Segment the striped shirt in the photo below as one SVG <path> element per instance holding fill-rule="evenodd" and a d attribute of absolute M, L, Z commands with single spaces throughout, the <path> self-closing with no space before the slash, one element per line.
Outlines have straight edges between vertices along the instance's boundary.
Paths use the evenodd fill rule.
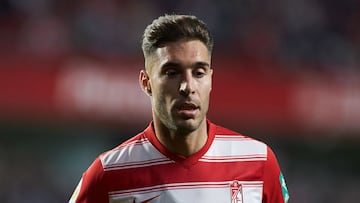
<path fill-rule="evenodd" d="M 271 149 L 264 143 L 222 127 L 216 125 L 208 121 L 208 138 L 201 150 L 186 158 L 172 153 L 161 144 L 155 135 L 152 123 L 142 132 L 123 143 L 117 147 L 100 155 L 87 170 L 83 175 L 69 202 L 80 203 L 100 203 L 104 202 L 119 203 L 162 202 L 167 203 L 212 202 L 217 203 L 221 202 L 238 203 L 285 203 L 288 198 L 285 183 L 281 181 L 282 176 L 275 156 Z"/>

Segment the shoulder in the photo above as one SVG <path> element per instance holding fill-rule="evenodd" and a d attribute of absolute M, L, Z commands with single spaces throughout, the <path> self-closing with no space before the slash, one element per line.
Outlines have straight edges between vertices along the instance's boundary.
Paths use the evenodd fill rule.
<path fill-rule="evenodd" d="M 239 142 L 252 143 L 262 147 L 268 147 L 266 143 L 255 138 L 238 132 L 218 125 L 213 124 L 211 125 L 214 125 L 214 135 L 215 139 L 219 140 L 219 139 L 231 141 L 231 140 Z"/>
<path fill-rule="evenodd" d="M 236 156 L 239 160 L 246 161 L 253 161 L 257 160 L 259 161 L 263 161 L 267 160 L 268 152 L 268 146 L 263 142 L 248 136 L 218 125 L 212 124 L 212 128 L 214 139 L 213 143 L 207 155 L 214 156 L 217 154 L 223 156 L 235 158 Z"/>
<path fill-rule="evenodd" d="M 91 173 L 93 177 L 96 173 L 96 176 L 101 176 L 103 173 L 105 171 L 115 163 L 119 161 L 124 161 L 124 158 L 129 150 L 134 146 L 146 142 L 146 140 L 142 138 L 141 134 L 139 134 L 125 141 L 119 145 L 112 149 L 105 151 L 96 157 L 96 158 L 87 170 L 86 173 Z"/>
<path fill-rule="evenodd" d="M 99 159 L 104 169 L 105 170 L 112 166 L 114 164 L 121 162 L 126 162 L 131 157 L 130 155 L 142 149 L 146 145 L 150 142 L 149 141 L 145 136 L 143 132 L 125 141 L 116 147 L 103 153 L 99 155 L 98 159 Z"/>
<path fill-rule="evenodd" d="M 148 165 L 155 164 L 160 164 L 169 162 L 168 158 L 167 158 L 156 149 L 144 131 L 126 141 L 121 144 L 113 149 L 104 153 L 99 156 L 99 160 L 101 161 L 104 171 L 127 169 L 131 168 L 144 167 Z"/>

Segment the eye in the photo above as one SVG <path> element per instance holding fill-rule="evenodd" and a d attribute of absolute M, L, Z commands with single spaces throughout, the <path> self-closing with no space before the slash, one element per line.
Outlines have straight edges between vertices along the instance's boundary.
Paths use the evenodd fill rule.
<path fill-rule="evenodd" d="M 166 76 L 172 78 L 170 77 L 175 77 L 178 73 L 178 71 L 174 69 L 167 69 L 165 72 L 165 74 Z"/>
<path fill-rule="evenodd" d="M 200 78 L 204 76 L 205 76 L 206 73 L 204 69 L 196 69 L 194 72 L 194 76 L 198 78 Z"/>

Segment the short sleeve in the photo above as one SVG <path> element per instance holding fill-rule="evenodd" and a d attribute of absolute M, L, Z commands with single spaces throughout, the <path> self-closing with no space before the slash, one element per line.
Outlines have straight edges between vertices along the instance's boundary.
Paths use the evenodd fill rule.
<path fill-rule="evenodd" d="M 264 166 L 263 178 L 264 182 L 263 201 L 263 203 L 287 203 L 289 198 L 289 196 L 284 177 L 281 172 L 278 162 L 275 155 L 273 151 L 268 147 L 267 152 L 268 152 L 267 159 L 267 160 Z"/>
<path fill-rule="evenodd" d="M 68 203 L 103 203 L 108 202 L 108 195 L 103 185 L 103 177 L 104 171 L 102 165 L 102 164 L 99 158 L 97 158 L 92 164 L 84 173 L 71 198 Z"/>

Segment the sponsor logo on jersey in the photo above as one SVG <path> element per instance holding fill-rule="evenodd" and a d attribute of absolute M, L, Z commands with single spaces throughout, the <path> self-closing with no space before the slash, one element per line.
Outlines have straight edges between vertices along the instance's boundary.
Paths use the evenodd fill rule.
<path fill-rule="evenodd" d="M 243 196 L 242 185 L 238 182 L 240 181 L 235 180 L 230 184 L 231 196 L 231 203 L 243 203 Z"/>

